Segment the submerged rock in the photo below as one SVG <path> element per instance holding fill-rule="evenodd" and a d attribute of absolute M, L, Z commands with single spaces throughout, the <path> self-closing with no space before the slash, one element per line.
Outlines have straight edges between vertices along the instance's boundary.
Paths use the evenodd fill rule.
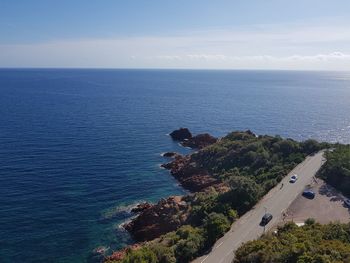
<path fill-rule="evenodd" d="M 165 163 L 160 165 L 160 167 L 164 168 L 165 169 L 170 170 L 172 166 L 172 162 L 168 162 L 170 163 Z"/>
<path fill-rule="evenodd" d="M 104 256 L 107 252 L 109 249 L 109 247 L 101 246 L 96 248 L 91 252 L 95 255 L 102 255 Z"/>
<path fill-rule="evenodd" d="M 174 140 L 179 141 L 183 141 L 183 140 L 192 138 L 192 135 L 190 131 L 188 130 L 190 129 L 185 128 L 181 128 L 177 130 L 174 130 L 174 131 L 170 133 L 171 138 Z"/>

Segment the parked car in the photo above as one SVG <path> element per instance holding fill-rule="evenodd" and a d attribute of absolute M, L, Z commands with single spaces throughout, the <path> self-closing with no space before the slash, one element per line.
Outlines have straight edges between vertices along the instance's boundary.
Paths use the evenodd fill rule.
<path fill-rule="evenodd" d="M 350 199 L 345 199 L 344 202 L 344 204 L 348 207 L 350 207 Z"/>
<path fill-rule="evenodd" d="M 297 181 L 298 177 L 298 176 L 299 175 L 295 174 L 293 175 L 292 175 L 289 182 L 291 183 L 295 183 Z"/>
<path fill-rule="evenodd" d="M 266 213 L 262 218 L 260 224 L 261 226 L 265 226 L 266 225 L 271 221 L 273 217 L 270 213 Z"/>
<path fill-rule="evenodd" d="M 305 190 L 302 194 L 303 196 L 307 198 L 312 199 L 315 197 L 315 193 L 313 191 L 309 190 Z"/>

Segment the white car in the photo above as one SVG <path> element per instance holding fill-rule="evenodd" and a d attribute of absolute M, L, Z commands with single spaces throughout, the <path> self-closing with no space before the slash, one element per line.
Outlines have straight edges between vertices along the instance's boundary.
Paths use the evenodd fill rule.
<path fill-rule="evenodd" d="M 298 177 L 299 176 L 295 174 L 293 175 L 292 175 L 289 182 L 291 183 L 295 183 L 297 181 Z"/>

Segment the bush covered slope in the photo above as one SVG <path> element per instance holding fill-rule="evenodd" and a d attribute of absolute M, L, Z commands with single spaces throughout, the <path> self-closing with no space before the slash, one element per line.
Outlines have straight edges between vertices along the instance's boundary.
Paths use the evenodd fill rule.
<path fill-rule="evenodd" d="M 350 145 L 337 145 L 333 151 L 328 151 L 326 154 L 326 158 L 327 160 L 325 164 L 322 168 L 319 174 L 321 178 L 323 178 L 328 183 L 332 185 L 341 191 L 345 194 L 350 195 Z"/>
<path fill-rule="evenodd" d="M 240 213 L 246 212 L 260 197 L 266 193 L 280 181 L 299 163 L 303 161 L 306 156 L 312 153 L 328 147 L 327 143 L 319 143 L 314 140 L 309 140 L 302 142 L 298 142 L 291 139 L 284 139 L 278 136 L 256 136 L 249 131 L 244 132 L 232 132 L 220 140 L 216 143 L 209 146 L 192 155 L 191 159 L 195 162 L 197 166 L 208 171 L 212 176 L 229 185 L 231 190 L 220 198 L 223 201 L 231 200 L 231 206 Z"/>
<path fill-rule="evenodd" d="M 312 220 L 308 220 L 306 225 L 302 227 L 298 227 L 293 223 L 289 223 L 278 229 L 277 234 L 270 233 L 255 241 L 250 241 L 239 248 L 236 252 L 236 257 L 233 263 L 329 263 L 333 263 L 350 262 L 350 224 L 334 224 L 322 225 L 314 223 Z"/>

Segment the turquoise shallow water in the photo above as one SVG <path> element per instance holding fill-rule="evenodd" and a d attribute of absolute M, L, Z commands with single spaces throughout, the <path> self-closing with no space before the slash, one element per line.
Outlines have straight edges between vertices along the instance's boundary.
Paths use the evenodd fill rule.
<path fill-rule="evenodd" d="M 159 154 L 165 151 L 187 151 L 171 141 L 167 133 L 181 126 L 189 127 L 194 133 L 209 132 L 217 136 L 221 136 L 232 130 L 250 129 L 259 134 L 278 134 L 300 140 L 312 137 L 320 140 L 350 143 L 350 74 L 331 72 L 243 71 L 99 70 L 0 70 L 0 262 L 87 262 L 92 249 L 102 245 L 115 249 L 131 241 L 127 234 L 119 229 L 118 225 L 130 217 L 128 211 L 131 205 L 143 200 L 155 201 L 162 197 L 183 192 L 174 179 L 158 166 L 165 160 Z"/>

